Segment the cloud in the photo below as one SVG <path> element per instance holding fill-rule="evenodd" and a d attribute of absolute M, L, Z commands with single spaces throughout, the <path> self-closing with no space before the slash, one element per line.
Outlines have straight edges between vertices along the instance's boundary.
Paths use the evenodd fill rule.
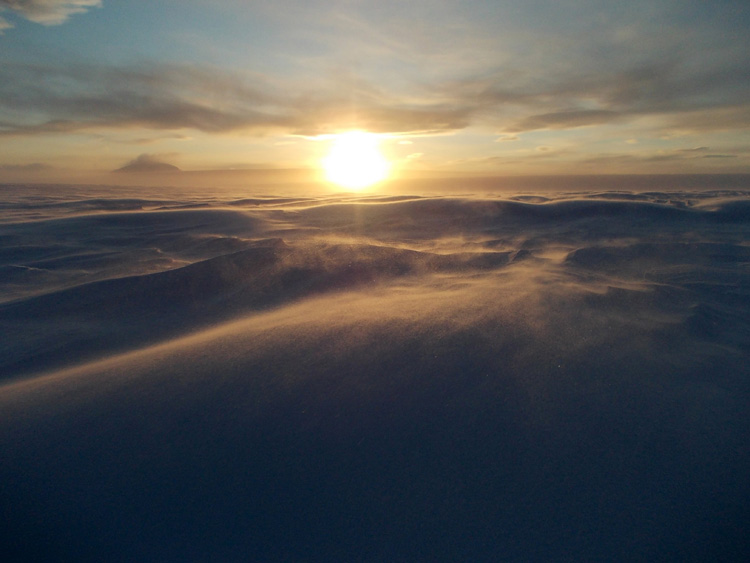
<path fill-rule="evenodd" d="M 672 113 L 661 116 L 658 126 L 664 133 L 689 134 L 703 133 L 715 131 L 726 131 L 745 130 L 750 127 L 750 103 L 745 102 L 736 104 L 711 108 L 705 108 Z"/>
<path fill-rule="evenodd" d="M 16 164 L 8 164 L 0 165 L 0 171 L 11 172 L 41 172 L 48 171 L 53 169 L 53 167 L 46 164 L 40 163 L 31 163 L 29 164 L 20 165 Z"/>
<path fill-rule="evenodd" d="M 622 165 L 632 166 L 645 164 L 674 163 L 684 166 L 706 159 L 736 159 L 740 157 L 738 154 L 722 153 L 703 154 L 707 147 L 698 147 L 694 149 L 678 149 L 669 151 L 626 153 L 616 153 L 602 154 L 582 159 L 580 163 L 586 165 Z"/>
<path fill-rule="evenodd" d="M 162 156 L 153 154 L 144 154 L 140 155 L 123 166 L 113 172 L 147 172 L 151 173 L 156 172 L 181 172 L 178 167 L 163 161 Z"/>
<path fill-rule="evenodd" d="M 628 123 L 642 118 L 675 116 L 678 123 L 683 114 L 695 112 L 695 119 L 703 112 L 726 109 L 730 116 L 742 111 L 750 92 L 750 63 L 738 43 L 703 24 L 690 32 L 665 39 L 656 33 L 644 37 L 641 32 L 627 41 L 614 44 L 605 27 L 581 36 L 540 36 L 527 54 L 512 46 L 517 56 L 499 62 L 490 70 L 486 68 L 474 74 L 434 84 L 434 88 L 448 101 L 458 104 L 471 104 L 472 121 L 494 125 L 497 132 L 510 134 L 545 129 L 565 129 L 612 123 Z M 526 45 L 530 39 L 521 38 L 518 45 Z M 704 126 L 711 128 L 712 119 L 707 119 Z"/>
<path fill-rule="evenodd" d="M 249 132 L 261 135 L 276 132 L 304 135 L 317 135 L 347 128 L 362 128 L 377 132 L 436 132 L 466 128 L 471 121 L 471 108 L 430 100 L 404 100 L 364 82 L 354 86 L 336 81 L 316 91 L 307 91 L 275 84 L 258 76 L 249 77 L 211 67 L 171 64 L 154 64 L 137 67 L 112 68 L 90 65 L 59 66 L 11 64 L 0 69 L 0 114 L 23 116 L 17 121 L 0 122 L 0 136 L 71 132 L 104 128 L 142 128 L 162 130 L 192 129 L 210 133 Z"/>
<path fill-rule="evenodd" d="M 606 110 L 575 110 L 569 111 L 555 112 L 537 115 L 532 115 L 521 120 L 515 125 L 507 129 L 511 132 L 519 132 L 540 129 L 568 129 L 586 126 L 605 124 L 616 120 L 620 117 L 617 112 Z"/>
<path fill-rule="evenodd" d="M 473 158 L 457 161 L 456 164 L 460 166 L 476 167 L 483 168 L 488 166 L 492 168 L 506 166 L 512 164 L 541 164 L 549 162 L 557 162 L 576 157 L 577 153 L 570 148 L 541 145 L 529 150 L 519 150 L 499 155 L 480 158 Z"/>
<path fill-rule="evenodd" d="M 71 15 L 84 12 L 93 7 L 101 7 L 101 0 L 0 0 L 0 11 L 9 10 L 30 21 L 48 26 L 63 24 Z M 0 16 L 0 31 L 14 26 Z"/>
<path fill-rule="evenodd" d="M 151 65 L 135 68 L 113 68 L 91 65 L 52 66 L 51 65 L 8 65 L 0 71 L 0 109 L 26 117 L 25 121 L 0 124 L 0 134 L 26 134 L 75 131 L 94 128 L 118 128 L 139 127 L 153 129 L 176 129 L 189 128 L 211 132 L 229 131 L 251 125 L 269 125 L 279 121 L 267 96 L 248 86 L 231 74 L 212 69 L 205 69 L 184 65 Z"/>
<path fill-rule="evenodd" d="M 167 140 L 187 141 L 193 139 L 188 135 L 176 133 L 172 134 L 166 134 L 149 137 L 141 137 L 133 139 L 118 141 L 127 144 L 147 145 L 156 143 Z"/>
<path fill-rule="evenodd" d="M 555 130 L 629 122 L 646 117 L 657 117 L 674 128 L 690 123 L 690 127 L 714 130 L 720 127 L 739 128 L 748 120 L 746 102 L 750 89 L 750 65 L 739 60 L 715 60 L 716 68 L 702 67 L 674 57 L 667 61 L 639 63 L 627 62 L 624 67 L 600 68 L 593 66 L 549 73 L 541 78 L 530 73 L 499 71 L 495 76 L 470 79 L 447 85 L 443 95 L 460 100 L 473 100 L 476 105 L 471 115 L 498 123 L 500 132 L 513 135 L 523 132 L 546 129 Z M 716 113 L 719 120 L 706 117 L 708 113 Z"/>
<path fill-rule="evenodd" d="M 361 128 L 378 132 L 401 133 L 436 133 L 463 129 L 475 124 L 505 121 L 506 140 L 513 140 L 520 132 L 541 129 L 567 129 L 625 120 L 639 114 L 658 110 L 644 106 L 637 108 L 610 101 L 625 99 L 621 94 L 612 94 L 611 77 L 582 80 L 548 80 L 540 86 L 524 83 L 499 88 L 497 82 L 506 82 L 501 75 L 488 80 L 455 82 L 417 89 L 412 95 L 388 92 L 361 78 L 345 74 L 334 76 L 329 82 L 314 89 L 302 89 L 292 84 L 278 84 L 264 76 L 245 76 L 218 68 L 173 64 L 154 64 L 131 67 L 110 68 L 87 65 L 57 66 L 10 64 L 0 70 L 0 110 L 5 109 L 7 114 L 23 116 L 23 121 L 0 123 L 0 135 L 66 132 L 104 128 L 193 129 L 211 133 L 247 131 L 259 134 L 278 132 L 306 135 L 317 135 L 347 128 Z M 578 107 L 592 98 L 601 107 L 592 109 Z M 646 71 L 628 73 L 640 77 L 653 75 Z"/>

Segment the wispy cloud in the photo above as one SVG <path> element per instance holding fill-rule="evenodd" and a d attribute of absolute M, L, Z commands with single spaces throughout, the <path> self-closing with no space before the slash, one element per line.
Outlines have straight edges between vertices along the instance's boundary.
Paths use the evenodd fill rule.
<path fill-rule="evenodd" d="M 2 134 L 30 134 L 42 132 L 65 132 L 102 127 L 142 127 L 154 129 L 172 129 L 191 128 L 203 131 L 216 132 L 242 128 L 249 125 L 273 124 L 274 118 L 267 108 L 273 105 L 265 95 L 247 86 L 230 74 L 216 70 L 178 65 L 154 65 L 136 68 L 113 68 L 91 65 L 50 66 L 16 64 L 0 69 L 0 109 L 25 117 L 21 120 L 0 125 Z"/>
<path fill-rule="evenodd" d="M 746 101 L 732 105 L 691 110 L 673 114 L 664 115 L 659 126 L 664 132 L 681 134 L 700 133 L 715 131 L 740 131 L 750 129 L 750 103 Z"/>
<path fill-rule="evenodd" d="M 101 0 L 0 0 L 0 11 L 9 10 L 30 21 L 49 26 L 62 24 L 73 14 L 82 13 L 93 7 L 98 7 L 102 4 Z M 0 31 L 13 27 L 11 23 L 0 16 Z"/>
<path fill-rule="evenodd" d="M 747 98 L 750 93 L 750 64 L 745 57 L 714 61 L 718 67 L 705 67 L 675 58 L 669 62 L 635 64 L 629 61 L 624 68 L 603 69 L 583 64 L 562 72 L 545 71 L 541 74 L 502 68 L 492 75 L 444 83 L 434 86 L 446 100 L 458 106 L 469 105 L 472 118 L 495 124 L 499 131 L 513 135 L 523 132 L 543 129 L 554 130 L 627 122 L 646 116 L 661 116 L 665 125 L 674 128 L 685 127 L 713 130 L 745 127 L 748 120 Z"/>
<path fill-rule="evenodd" d="M 683 166 L 695 164 L 702 160 L 713 159 L 721 160 L 726 159 L 738 159 L 741 155 L 720 153 L 712 154 L 703 154 L 703 147 L 689 150 L 682 149 L 652 152 L 644 151 L 636 153 L 618 153 L 602 154 L 586 158 L 580 161 L 581 164 L 599 167 L 603 165 L 610 166 L 630 166 L 666 163 L 677 163 Z"/>
<path fill-rule="evenodd" d="M 29 164 L 18 165 L 4 164 L 0 165 L 0 171 L 13 172 L 40 172 L 54 169 L 52 166 L 42 163 L 31 163 Z"/>
<path fill-rule="evenodd" d="M 124 68 L 78 65 L 56 67 L 39 65 L 12 64 L 0 69 L 0 112 L 24 117 L 0 122 L 0 136 L 68 132 L 105 128 L 193 129 L 211 133 L 249 131 L 258 134 L 277 132 L 305 135 L 315 135 L 342 128 L 357 127 L 383 132 L 460 130 L 468 125 L 471 109 L 429 100 L 403 100 L 364 83 L 357 85 L 334 83 L 326 90 L 310 91 L 291 89 L 290 93 L 255 76 L 250 79 L 225 70 L 187 65 L 158 64 Z"/>
<path fill-rule="evenodd" d="M 650 69 L 632 69 L 618 73 L 581 77 L 563 76 L 551 77 L 539 84 L 518 77 L 514 85 L 500 75 L 480 80 L 451 81 L 426 88 L 415 87 L 413 93 L 393 93 L 351 74 L 337 75 L 311 89 L 293 83 L 283 84 L 269 76 L 247 75 L 214 67 L 167 63 L 122 67 L 75 64 L 58 66 L 15 63 L 0 67 L 0 136 L 12 136 L 136 128 L 169 131 L 179 135 L 190 129 L 210 133 L 291 134 L 312 136 L 352 127 L 387 133 L 440 133 L 460 130 L 472 126 L 492 127 L 510 140 L 525 132 L 540 130 L 562 130 L 618 123 L 623 125 L 648 116 L 656 129 L 675 132 L 737 130 L 750 125 L 750 106 L 739 94 L 750 90 L 750 82 L 733 95 L 726 93 L 719 100 L 711 96 L 715 88 L 708 75 L 677 78 L 677 67 L 672 68 L 673 79 L 667 79 Z"/>
<path fill-rule="evenodd" d="M 13 25 L 11 24 L 6 20 L 0 16 L 0 34 L 2 34 L 4 30 L 9 29 L 13 27 Z"/>
<path fill-rule="evenodd" d="M 534 115 L 524 118 L 508 129 L 511 132 L 518 132 L 539 129 L 567 129 L 585 126 L 595 125 L 613 122 L 619 117 L 619 113 L 608 110 L 571 110 Z"/>

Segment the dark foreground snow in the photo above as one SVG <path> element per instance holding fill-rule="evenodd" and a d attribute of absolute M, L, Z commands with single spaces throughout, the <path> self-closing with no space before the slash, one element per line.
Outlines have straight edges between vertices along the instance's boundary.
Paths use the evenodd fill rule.
<path fill-rule="evenodd" d="M 750 544 L 750 191 L 506 193 L 481 197 L 348 195 L 257 197 L 130 189 L 0 186 L 0 504 L 4 552 L 21 561 L 741 561 Z"/>

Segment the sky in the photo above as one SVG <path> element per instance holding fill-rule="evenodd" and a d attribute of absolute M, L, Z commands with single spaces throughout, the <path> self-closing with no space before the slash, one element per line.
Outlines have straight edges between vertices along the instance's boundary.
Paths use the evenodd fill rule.
<path fill-rule="evenodd" d="M 359 129 L 381 134 L 381 148 L 399 174 L 429 172 L 491 175 L 717 173 L 750 173 L 750 4 L 745 0 L 555 0 L 413 0 L 409 1 L 373 0 L 178 0 L 0 0 L 0 182 L 106 174 L 123 167 L 148 171 L 165 162 L 184 171 L 294 169 L 317 169 L 336 133 Z"/>

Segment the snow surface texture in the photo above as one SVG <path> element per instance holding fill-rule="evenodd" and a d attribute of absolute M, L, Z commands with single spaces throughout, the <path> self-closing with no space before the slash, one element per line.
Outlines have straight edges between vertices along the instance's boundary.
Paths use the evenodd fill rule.
<path fill-rule="evenodd" d="M 51 186 L 0 186 L 0 501 L 6 554 L 23 561 L 529 561 L 741 561 L 750 547 L 750 194 L 741 190 L 543 192 L 475 197 L 438 195 L 243 195 L 156 189 Z"/>

